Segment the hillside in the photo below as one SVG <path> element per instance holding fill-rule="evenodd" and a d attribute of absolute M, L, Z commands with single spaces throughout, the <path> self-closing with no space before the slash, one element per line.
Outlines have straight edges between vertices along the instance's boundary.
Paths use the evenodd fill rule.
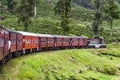
<path fill-rule="evenodd" d="M 0 75 L 0 80 L 119 80 L 120 78 L 120 57 L 119 50 L 120 52 L 120 47 L 117 48 L 115 43 L 114 45 L 109 45 L 107 49 L 77 49 L 67 50 L 51 51 L 35 53 L 26 55 L 13 59 L 7 63 L 2 67 L 1 66 Z"/>
<path fill-rule="evenodd" d="M 36 34 L 36 32 L 53 34 L 62 34 L 62 32 L 60 24 L 61 20 L 60 22 L 60 17 L 55 15 L 54 10 L 55 2 L 56 4 L 57 0 L 39 0 L 37 6 L 37 19 L 32 18 L 32 21 L 30 25 L 29 26 L 29 31 L 31 32 L 35 32 Z M 90 19 L 88 18 L 92 18 L 93 11 L 89 10 L 90 9 L 83 8 L 77 5 L 73 5 L 71 13 L 71 17 L 70 21 L 71 21 L 70 25 L 71 29 L 69 33 L 68 31 L 68 35 L 85 35 L 86 33 L 85 34 L 81 34 L 81 32 L 79 31 L 81 28 L 85 28 L 86 24 L 88 21 L 87 22 L 85 21 Z M 0 21 L 0 24 L 5 26 L 9 28 L 11 28 L 17 30 L 23 30 L 23 26 L 22 24 L 18 24 L 16 15 L 8 14 L 2 14 L 0 15 L 5 16 L 6 19 L 2 21 Z M 82 33 L 84 33 L 83 31 Z M 90 36 L 89 34 L 88 36 Z"/>
<path fill-rule="evenodd" d="M 61 18 L 58 16 L 54 14 L 54 9 L 55 5 L 58 0 L 37 0 L 37 17 L 35 20 L 33 15 L 33 18 L 31 20 L 31 24 L 29 24 L 29 32 L 39 33 L 50 34 L 63 34 L 63 32 L 60 24 L 61 22 Z M 66 34 L 69 35 L 81 35 L 89 37 L 93 37 L 92 27 L 92 23 L 94 18 L 93 16 L 95 12 L 94 9 L 90 9 L 89 6 L 90 4 L 91 6 L 93 5 L 93 1 L 89 0 L 73 0 L 74 3 L 72 5 L 72 10 L 70 16 L 71 14 L 70 22 L 69 27 L 70 25 L 70 31 Z M 110 37 L 110 26 L 107 22 L 103 22 L 103 23 L 99 28 L 99 35 L 105 37 L 107 42 L 118 40 L 119 42 L 120 38 L 120 31 L 119 33 L 120 27 L 120 20 L 115 20 L 113 24 L 113 36 L 115 37 Z M 0 25 L 4 25 L 6 27 L 17 30 L 23 30 L 23 24 L 18 24 L 18 19 L 15 13 L 13 14 L 6 12 L 8 13 L 1 13 L 0 11 L 0 16 L 4 16 L 5 18 L 5 20 L 0 21 Z M 81 5 L 83 3 L 87 4 L 87 3 L 89 4 L 87 8 Z M 15 6 L 14 11 L 15 11 L 16 7 Z"/>

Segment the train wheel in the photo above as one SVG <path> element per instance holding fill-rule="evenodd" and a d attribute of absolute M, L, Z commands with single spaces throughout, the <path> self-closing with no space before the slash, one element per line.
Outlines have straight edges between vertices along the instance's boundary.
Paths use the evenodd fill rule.
<path fill-rule="evenodd" d="M 20 56 L 23 55 L 23 52 L 21 51 L 19 51 Z"/>
<path fill-rule="evenodd" d="M 0 65 L 6 64 L 5 63 L 7 59 L 5 58 L 4 58 L 0 61 Z"/>
<path fill-rule="evenodd" d="M 10 60 L 12 58 L 12 54 L 10 53 L 9 53 L 6 58 L 8 59 L 6 60 Z"/>
<path fill-rule="evenodd" d="M 15 52 L 14 51 L 13 56 L 16 57 L 20 56 L 19 52 Z"/>

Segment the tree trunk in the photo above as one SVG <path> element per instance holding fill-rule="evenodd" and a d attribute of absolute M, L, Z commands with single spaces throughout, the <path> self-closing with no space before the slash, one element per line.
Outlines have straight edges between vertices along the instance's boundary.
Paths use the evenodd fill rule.
<path fill-rule="evenodd" d="M 34 18 L 36 19 L 37 12 L 36 7 L 36 0 L 34 0 L 34 5 L 35 3 L 34 10 Z"/>
<path fill-rule="evenodd" d="M 98 23 L 96 26 L 96 34 L 94 35 L 98 36 Z"/>
<path fill-rule="evenodd" d="M 28 23 L 24 23 L 24 31 L 28 31 Z"/>
<path fill-rule="evenodd" d="M 95 26 L 95 36 L 98 36 L 98 30 L 100 19 L 101 18 L 98 18 L 96 23 Z"/>
<path fill-rule="evenodd" d="M 110 26 L 111 26 L 110 29 L 110 35 L 112 38 L 113 34 L 113 24 L 112 26 L 113 21 L 111 19 Z"/>

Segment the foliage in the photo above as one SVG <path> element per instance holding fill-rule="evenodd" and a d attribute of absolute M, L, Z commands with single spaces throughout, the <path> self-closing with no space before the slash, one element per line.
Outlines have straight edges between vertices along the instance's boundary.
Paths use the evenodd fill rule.
<path fill-rule="evenodd" d="M 94 5 L 93 0 L 72 0 L 73 2 L 77 4 L 86 8 L 94 9 Z"/>
<path fill-rule="evenodd" d="M 102 16 L 103 12 L 102 11 L 104 3 L 104 0 L 96 0 L 94 1 L 95 9 L 96 10 L 94 16 L 95 18 L 92 26 L 94 27 L 92 28 L 95 36 L 98 36 L 98 28 L 102 21 Z"/>
<path fill-rule="evenodd" d="M 33 54 L 25 55 L 21 57 L 14 59 L 10 61 L 2 67 L 2 72 L 5 74 L 0 73 L 0 76 L 2 80 L 4 79 L 15 80 L 22 80 L 27 79 L 36 80 L 40 80 L 40 79 L 44 80 L 48 79 L 49 80 L 57 80 L 55 79 L 62 80 L 60 79 L 67 80 L 87 80 L 91 79 L 98 80 L 107 80 L 120 79 L 119 74 L 120 76 L 120 72 L 118 68 L 120 63 L 120 61 L 119 63 L 120 58 L 115 56 L 110 55 L 105 55 L 102 53 L 108 53 L 111 51 L 108 49 L 75 49 L 71 50 L 53 51 L 45 52 L 35 53 Z M 116 48 L 112 54 L 116 54 L 116 52 L 119 52 L 119 48 Z M 111 58 L 112 56 L 112 60 Z M 10 68 L 12 69 L 9 69 Z M 4 75 L 6 76 L 3 76 Z"/>
<path fill-rule="evenodd" d="M 62 29 L 63 27 L 64 34 L 68 34 L 66 32 L 70 31 L 69 30 L 69 20 L 71 8 L 71 0 L 59 0 L 56 4 L 54 11 L 55 11 L 55 14 L 59 14 L 62 20 L 61 23 Z"/>
<path fill-rule="evenodd" d="M 59 16 L 55 16 L 54 14 L 54 10 L 55 4 L 59 1 L 57 0 L 37 0 L 37 14 L 36 19 L 32 18 L 35 16 L 33 14 L 31 18 L 30 16 L 30 23 L 32 24 L 29 24 L 28 31 L 36 33 L 52 34 L 62 34 L 63 36 L 64 31 L 62 26 L 61 28 L 61 17 Z M 70 10 L 69 17 L 70 17 L 68 21 L 69 23 L 69 32 L 66 33 L 66 35 L 77 35 L 81 36 L 81 35 L 89 37 L 92 37 L 93 35 L 93 31 L 94 27 L 92 26 L 95 19 L 95 15 L 97 11 L 93 8 L 92 10 L 90 9 L 84 8 L 79 5 L 79 1 L 78 4 L 72 3 L 71 8 L 71 12 Z M 8 8 L 9 8 L 7 3 L 8 3 L 9 0 L 3 0 L 4 2 L 4 6 L 6 6 L 8 10 L 4 13 L 1 13 L 0 16 L 6 17 L 5 18 L 5 20 L 0 21 L 0 25 L 3 25 L 8 28 L 18 30 L 24 30 L 24 23 L 20 22 L 22 23 L 18 24 L 17 21 L 20 18 L 17 18 L 15 14 L 16 14 L 16 10 L 18 9 L 18 6 L 20 6 L 20 1 L 22 0 L 11 0 L 11 3 L 10 1 L 9 5 L 14 3 L 15 2 L 13 10 L 12 7 L 10 10 L 12 10 L 12 14 L 11 11 L 10 12 Z M 108 19 L 108 16 L 106 16 L 107 12 L 106 14 L 102 13 L 102 18 L 105 19 L 99 21 L 103 23 L 98 26 L 98 32 L 99 36 L 103 36 L 106 40 L 107 42 L 120 41 L 120 34 L 119 30 L 120 30 L 119 26 L 120 24 L 120 20 L 118 19 L 114 19 L 113 26 L 113 37 L 109 36 L 110 30 L 109 24 L 105 21 L 103 21 L 107 19 Z M 84 2 L 88 1 L 89 2 L 91 0 L 80 0 Z M 92 0 L 92 6 L 94 0 Z M 118 4 L 117 4 L 118 6 L 120 5 Z M 76 1 L 78 0 L 74 0 Z M 105 2 L 107 2 L 106 0 Z M 17 5 L 16 3 L 17 1 Z"/>
<path fill-rule="evenodd" d="M 6 0 L 1 0 L 0 3 L 0 13 L 6 13 L 7 12 L 7 8 L 6 3 L 7 3 Z"/>
<path fill-rule="evenodd" d="M 6 0 L 7 3 L 6 4 L 8 8 L 8 11 L 11 13 L 15 14 L 15 8 L 17 4 L 18 1 L 16 0 Z"/>
<path fill-rule="evenodd" d="M 111 27 L 111 32 L 110 34 L 112 37 L 113 33 L 113 29 L 112 31 L 113 25 L 114 18 L 115 19 L 119 19 L 120 17 L 120 11 L 118 6 L 115 1 L 116 0 L 110 0 L 106 1 L 106 6 L 105 4 L 104 10 L 107 15 L 107 21 L 109 22 Z"/>
<path fill-rule="evenodd" d="M 89 21 L 92 22 L 90 21 L 94 19 L 93 15 L 94 17 L 95 11 L 93 10 L 87 9 L 79 6 L 77 5 L 72 5 L 71 11 L 70 15 L 72 19 L 79 20 L 85 22 L 85 21 Z"/>
<path fill-rule="evenodd" d="M 19 24 L 21 22 L 23 22 L 25 28 L 23 29 L 26 31 L 28 31 L 28 27 L 30 23 L 30 18 L 33 17 L 33 12 L 34 4 L 34 0 L 21 0 L 21 1 L 17 9 L 17 14 L 19 15 L 16 15 L 20 18 L 18 20 Z"/>

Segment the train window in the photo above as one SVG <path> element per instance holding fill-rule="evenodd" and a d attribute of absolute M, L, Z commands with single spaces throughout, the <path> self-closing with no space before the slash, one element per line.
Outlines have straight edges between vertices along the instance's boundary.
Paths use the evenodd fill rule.
<path fill-rule="evenodd" d="M 65 40 L 65 42 L 71 42 L 69 40 Z"/>
<path fill-rule="evenodd" d="M 0 47 L 3 47 L 4 45 L 4 38 L 0 38 Z"/>
<path fill-rule="evenodd" d="M 28 40 L 25 40 L 25 43 L 28 43 Z"/>
<path fill-rule="evenodd" d="M 33 40 L 33 43 L 38 43 L 38 40 Z"/>
<path fill-rule="evenodd" d="M 39 42 L 48 42 L 46 40 L 42 40 Z"/>
<path fill-rule="evenodd" d="M 53 40 L 50 40 L 47 42 L 52 43 L 53 43 Z"/>
<path fill-rule="evenodd" d="M 18 39 L 18 43 L 21 43 L 22 41 L 22 39 Z"/>
<path fill-rule="evenodd" d="M 90 39 L 90 44 L 99 44 L 101 42 L 99 40 L 95 39 L 91 40 Z"/>
<path fill-rule="evenodd" d="M 11 43 L 14 44 L 16 44 L 16 39 L 14 37 L 12 40 L 11 38 Z"/>
<path fill-rule="evenodd" d="M 26 39 L 25 42 L 26 43 L 31 43 L 31 40 L 30 39 Z"/>
<path fill-rule="evenodd" d="M 57 40 L 57 42 L 62 42 L 62 40 Z"/>

